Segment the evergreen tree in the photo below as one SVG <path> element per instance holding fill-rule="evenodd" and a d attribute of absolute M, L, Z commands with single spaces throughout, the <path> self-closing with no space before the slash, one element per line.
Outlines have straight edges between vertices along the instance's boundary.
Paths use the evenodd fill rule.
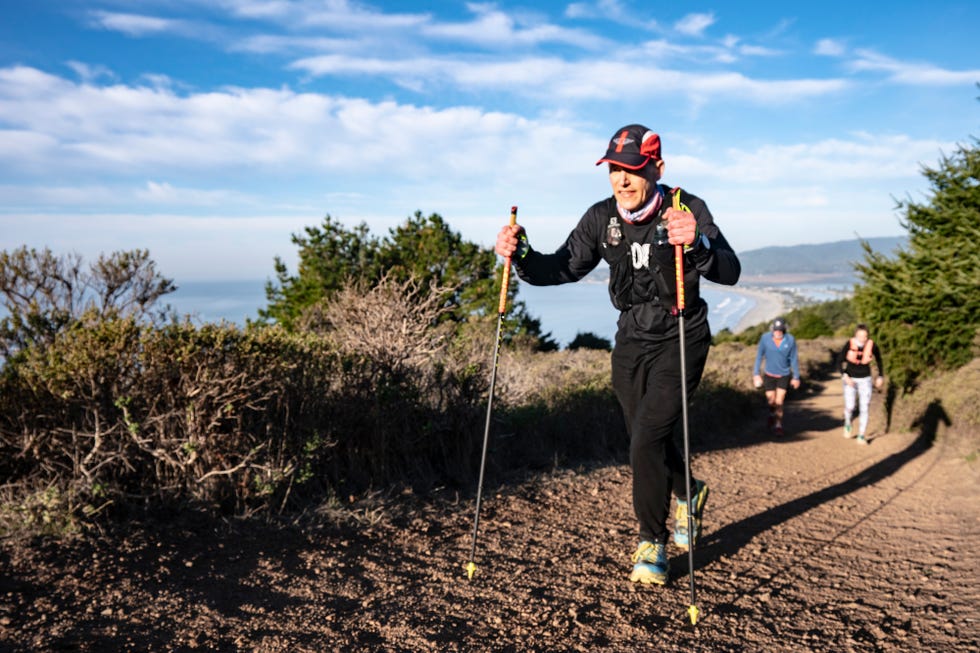
<path fill-rule="evenodd" d="M 264 309 L 260 309 L 259 314 L 264 320 L 278 322 L 288 329 L 305 309 L 338 291 L 349 281 L 368 282 L 372 284 L 380 278 L 380 269 L 378 261 L 380 245 L 377 239 L 370 235 L 367 225 L 363 222 L 353 229 L 348 229 L 327 215 L 320 227 L 305 227 L 303 235 L 292 234 L 292 244 L 299 246 L 299 267 L 296 275 L 291 275 L 280 257 L 274 258 L 277 283 L 267 282 L 265 290 L 269 305 Z"/>
<path fill-rule="evenodd" d="M 283 261 L 277 257 L 275 263 L 277 283 L 266 283 L 267 308 L 259 311 L 260 317 L 292 329 L 295 321 L 305 310 L 323 299 L 331 297 L 351 281 L 374 288 L 385 275 L 396 281 L 416 280 L 424 292 L 432 285 L 455 289 L 445 300 L 451 319 L 464 322 L 474 317 L 497 315 L 502 267 L 493 251 L 465 240 L 437 213 L 424 217 L 419 210 L 414 215 L 395 228 L 383 240 L 371 236 L 364 222 L 351 231 L 327 215 L 320 227 L 307 227 L 302 235 L 293 235 L 292 242 L 299 247 L 299 268 L 296 275 L 291 275 Z M 508 295 L 507 334 L 532 336 L 539 349 L 554 349 L 558 346 L 547 336 L 542 337 L 539 321 L 527 316 L 523 302 L 516 301 L 517 283 L 512 274 Z"/>
<path fill-rule="evenodd" d="M 875 252 L 864 242 L 865 261 L 855 266 L 864 283 L 856 288 L 854 302 L 862 321 L 867 322 L 882 348 L 892 380 L 906 391 L 911 390 L 919 378 L 932 370 L 955 369 L 973 359 L 980 332 L 980 187 L 980 149 L 975 138 L 971 147 L 962 146 L 951 156 L 942 158 L 937 169 L 925 168 L 923 173 L 933 188 L 928 202 L 922 204 L 907 200 L 899 203 L 897 208 L 905 213 L 902 225 L 909 233 L 908 245 L 891 259 Z"/>
<path fill-rule="evenodd" d="M 404 223 L 391 229 L 380 250 L 380 258 L 383 268 L 401 282 L 413 277 L 427 287 L 432 282 L 457 289 L 447 301 L 457 307 L 456 318 L 462 319 L 475 314 L 496 314 L 497 304 L 494 300 L 495 289 L 499 287 L 495 281 L 496 256 L 493 251 L 464 240 L 458 232 L 454 232 L 440 215 L 432 214 L 426 218 L 418 211 Z"/>

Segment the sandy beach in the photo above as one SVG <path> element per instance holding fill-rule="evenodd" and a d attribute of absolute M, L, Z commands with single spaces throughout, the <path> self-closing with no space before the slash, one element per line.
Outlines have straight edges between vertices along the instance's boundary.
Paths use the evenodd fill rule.
<path fill-rule="evenodd" d="M 733 332 L 738 333 L 747 328 L 763 322 L 767 322 L 782 314 L 786 311 L 785 295 L 777 291 L 733 287 L 726 289 L 748 297 L 755 302 L 753 306 L 740 320 Z"/>

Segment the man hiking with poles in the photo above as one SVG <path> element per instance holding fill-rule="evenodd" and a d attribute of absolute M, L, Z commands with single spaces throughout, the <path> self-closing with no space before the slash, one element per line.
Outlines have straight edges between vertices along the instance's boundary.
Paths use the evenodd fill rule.
<path fill-rule="evenodd" d="M 706 302 L 699 296 L 699 277 L 723 284 L 734 285 L 740 276 L 740 263 L 701 199 L 684 191 L 659 184 L 664 169 L 659 136 L 641 124 L 631 124 L 616 131 L 598 165 L 606 162 L 613 196 L 591 205 L 561 246 L 549 255 L 531 249 L 524 228 L 519 224 L 504 226 L 497 236 L 496 253 L 513 259 L 519 277 L 532 285 L 554 285 L 581 280 L 604 259 L 610 266 L 609 292 L 612 303 L 620 312 L 612 360 L 612 384 L 623 410 L 630 439 L 630 460 L 633 473 L 633 506 L 639 525 L 639 544 L 632 556 L 631 582 L 666 584 L 668 577 L 667 544 L 669 536 L 667 521 L 672 491 L 678 500 L 672 539 L 679 548 L 687 549 L 697 541 L 708 487 L 703 481 L 688 482 L 679 426 L 686 408 L 682 406 L 681 369 L 686 364 L 686 394 L 695 391 L 703 371 L 711 339 Z M 678 302 L 678 288 L 686 294 L 686 308 L 678 320 L 676 307 L 684 309 L 685 301 Z M 682 267 L 675 266 L 675 248 L 682 261 Z M 683 277 L 675 279 L 675 270 L 683 270 Z M 688 509 L 694 531 L 689 533 Z M 690 501 L 686 486 L 691 484 Z"/>

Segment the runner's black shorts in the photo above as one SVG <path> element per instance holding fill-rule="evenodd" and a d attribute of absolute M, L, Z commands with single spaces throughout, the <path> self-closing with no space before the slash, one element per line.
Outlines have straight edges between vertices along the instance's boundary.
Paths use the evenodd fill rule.
<path fill-rule="evenodd" d="M 767 374 L 763 375 L 764 387 L 763 385 L 765 391 L 772 391 L 778 388 L 785 390 L 788 390 L 792 376 L 791 375 L 777 376 L 773 376 Z"/>

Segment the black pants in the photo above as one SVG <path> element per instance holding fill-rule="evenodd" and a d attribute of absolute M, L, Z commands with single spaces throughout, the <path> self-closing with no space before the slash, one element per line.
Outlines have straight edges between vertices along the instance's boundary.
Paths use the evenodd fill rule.
<path fill-rule="evenodd" d="M 681 424 L 682 410 L 680 375 L 679 338 L 660 343 L 618 342 L 612 354 L 612 384 L 623 410 L 631 444 L 630 459 L 633 475 L 633 506 L 639 525 L 639 539 L 666 544 L 668 537 L 666 522 L 670 504 L 671 491 L 682 500 L 687 498 Z M 697 387 L 703 372 L 710 343 L 710 332 L 706 324 L 692 331 L 688 331 L 685 338 L 687 386 L 689 399 Z"/>

